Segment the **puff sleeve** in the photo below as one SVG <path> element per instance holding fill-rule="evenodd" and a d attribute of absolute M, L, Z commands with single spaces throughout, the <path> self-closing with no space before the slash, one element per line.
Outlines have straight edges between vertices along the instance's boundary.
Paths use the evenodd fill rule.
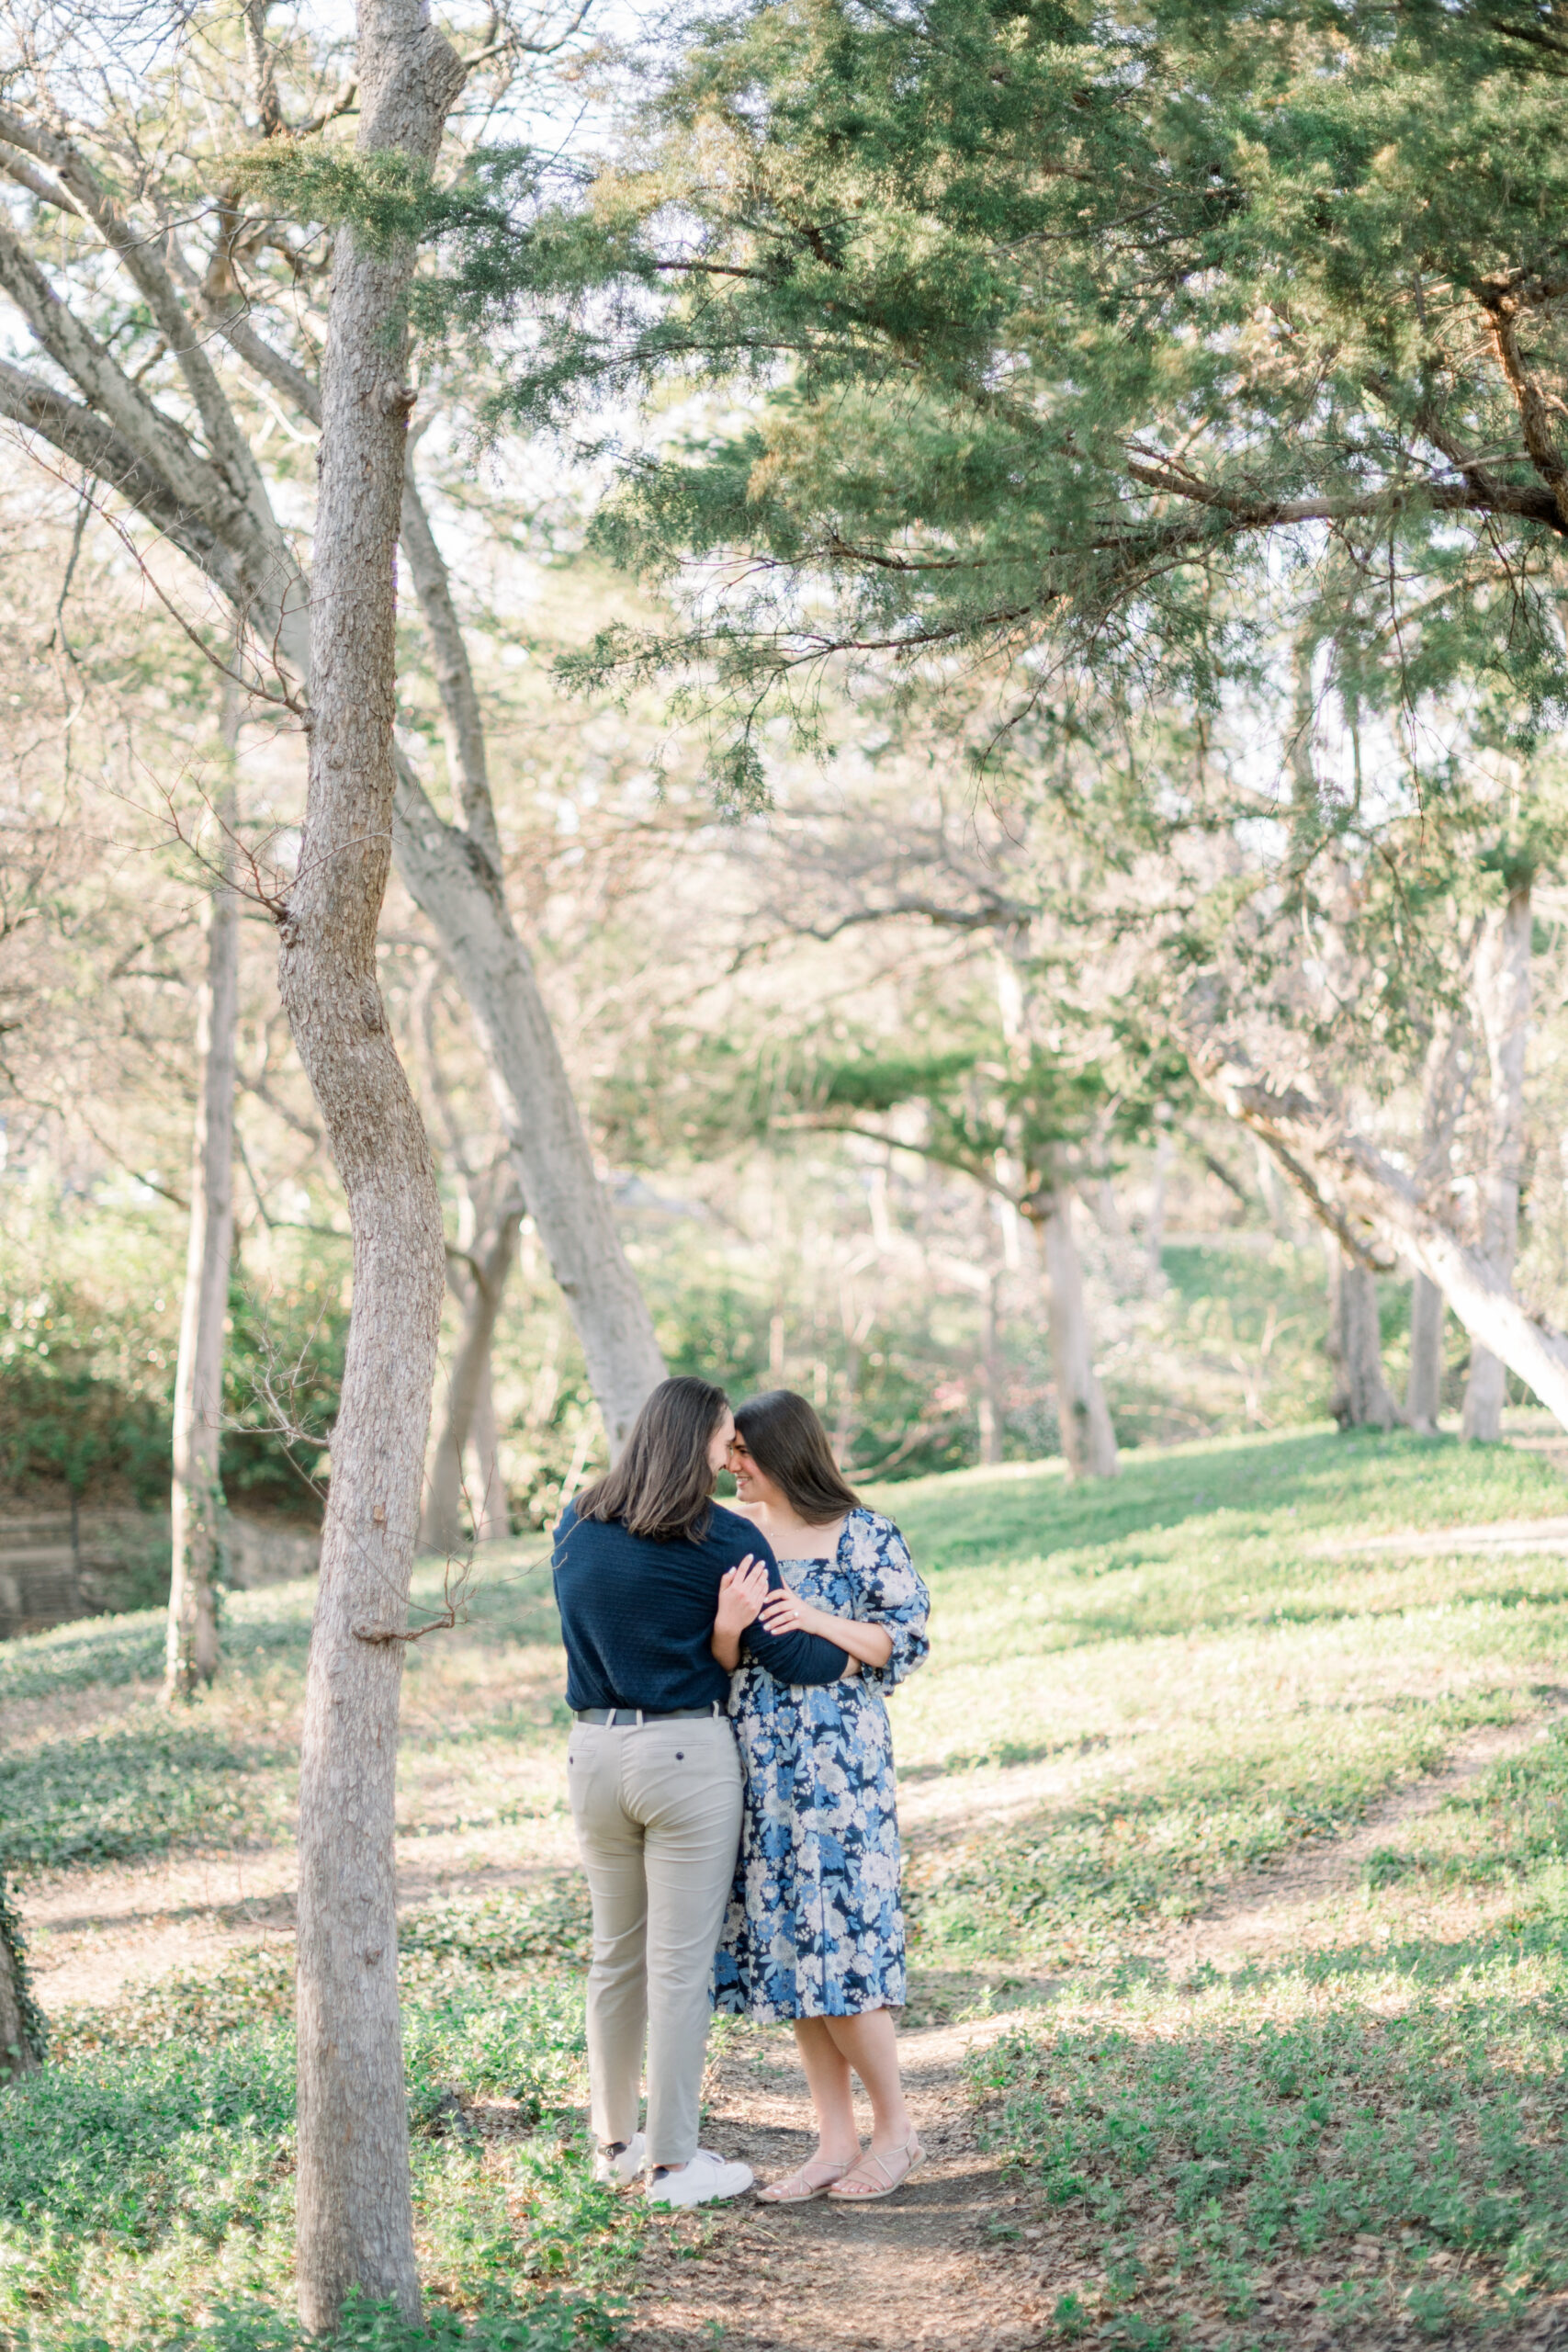
<path fill-rule="evenodd" d="M 893 1637 L 893 1650 L 886 1667 L 861 1668 L 864 1682 L 888 1691 L 927 1659 L 930 1647 L 927 1631 L 930 1607 L 929 1591 L 916 1569 L 907 1543 L 894 1521 L 864 1510 L 853 1515 L 849 1525 L 848 1566 L 854 1587 L 853 1616 L 857 1621 L 883 1625 Z"/>

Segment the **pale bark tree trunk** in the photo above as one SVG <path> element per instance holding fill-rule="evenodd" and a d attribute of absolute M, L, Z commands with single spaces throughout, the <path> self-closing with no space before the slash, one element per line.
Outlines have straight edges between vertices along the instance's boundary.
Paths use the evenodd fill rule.
<path fill-rule="evenodd" d="M 345 229 L 336 239 L 325 363 L 312 600 L 312 705 L 306 825 L 281 926 L 280 989 L 347 1196 L 354 1248 L 354 1295 L 306 1688 L 299 1802 L 298 1981 L 298 2272 L 300 2315 L 308 2331 L 330 2330 L 352 2286 L 414 2318 L 421 2303 L 412 2233 L 406 2106 L 398 2005 L 393 1829 L 399 1690 L 444 1288 L 443 1225 L 430 1148 L 393 1044 L 377 978 L 376 934 L 390 860 L 394 790 L 395 572 L 408 414 L 405 303 L 415 256 L 406 246 L 377 253 Z M 420 0 L 358 0 L 359 152 L 433 161 L 461 68 Z"/>
<path fill-rule="evenodd" d="M 1000 1464 L 1004 1454 L 1005 1401 L 1000 1338 L 999 1274 L 994 1268 L 988 1277 L 983 1301 L 981 1390 L 978 1406 L 979 1456 L 983 1465 Z"/>
<path fill-rule="evenodd" d="M 1071 1188 L 1060 1183 L 1043 1197 L 1033 1216 L 1040 1240 L 1046 1285 L 1048 1329 L 1063 1455 L 1072 1478 L 1115 1476 L 1120 1467 L 1114 1430 L 1093 1363 L 1080 1261 L 1071 1224 Z"/>
<path fill-rule="evenodd" d="M 1437 1430 L 1440 1407 L 1446 1306 L 1440 1289 L 1426 1274 L 1418 1273 L 1413 1278 L 1410 1327 L 1410 1359 L 1406 1397 L 1406 1417 L 1413 1430 L 1429 1435 Z"/>
<path fill-rule="evenodd" d="M 220 1655 L 216 1592 L 222 1512 L 220 1456 L 225 1327 L 232 1242 L 232 1159 L 238 1003 L 238 909 L 230 885 L 236 804 L 231 770 L 240 718 L 237 692 L 226 689 L 222 731 L 231 771 L 217 802 L 219 880 L 209 899 L 207 970 L 198 1001 L 197 1048 L 200 1079 L 191 1168 L 189 1235 L 174 1408 L 172 1510 L 172 1575 L 166 1640 L 164 1698 L 188 1698 L 215 1679 Z"/>
<path fill-rule="evenodd" d="M 1464 1094 L 1461 1027 L 1447 1008 L 1438 1009 L 1424 1076 L 1422 1154 L 1417 1171 L 1418 1183 L 1429 1196 L 1438 1197 L 1449 1182 L 1453 1142 Z M 1410 1326 L 1410 1360 L 1405 1414 L 1412 1429 L 1423 1433 L 1436 1433 L 1440 1408 L 1446 1305 L 1439 1288 L 1424 1272 L 1413 1276 Z"/>
<path fill-rule="evenodd" d="M 470 1434 L 471 1446 L 477 1467 L 478 1521 L 475 1540 L 480 1544 L 507 1541 L 511 1533 L 509 1498 L 501 1467 L 499 1435 L 492 1387 L 493 1351 L 485 1361 L 476 1398 Z"/>
<path fill-rule="evenodd" d="M 1416 1179 L 1392 1165 L 1335 1112 L 1291 1084 L 1272 1085 L 1215 1039 L 1191 1036 L 1190 1065 L 1213 1101 L 1265 1141 L 1280 1167 L 1320 1222 L 1339 1237 L 1351 1254 L 1384 1272 L 1399 1263 L 1433 1280 L 1472 1340 L 1497 1355 L 1568 1429 L 1568 1340 L 1526 1311 L 1481 1251 L 1464 1243 L 1431 1205 Z"/>
<path fill-rule="evenodd" d="M 524 1204 L 515 1197 L 504 1207 L 489 1242 L 470 1252 L 463 1286 L 453 1281 L 464 1306 L 464 1321 L 451 1366 L 446 1416 L 433 1462 L 427 1489 L 422 1539 L 425 1548 L 449 1554 L 459 1547 L 463 1457 L 475 1429 L 481 1393 L 488 1400 L 491 1345 L 505 1287 L 517 1250 Z M 490 1464 L 480 1471 L 481 1487 L 470 1499 L 477 1540 L 480 1540 L 489 1500 L 485 1491 L 495 1474 L 493 1405 L 489 1412 Z"/>
<path fill-rule="evenodd" d="M 1167 1125 L 1160 1125 L 1156 1141 L 1148 1220 L 1145 1237 L 1145 1273 L 1148 1285 L 1156 1291 L 1164 1285 L 1162 1253 L 1164 1242 L 1168 1171 L 1173 1148 L 1170 1129 Z"/>
<path fill-rule="evenodd" d="M 1062 1452 L 1071 1478 L 1116 1476 L 1120 1464 L 1113 1428 L 1095 1369 L 1079 1256 L 1072 1225 L 1073 1189 L 1055 1154 L 1048 1151 L 1038 1171 L 1037 1188 L 1014 1203 L 1036 1230 L 1045 1292 L 1048 1334 Z M 999 1020 L 1008 1053 L 1018 1072 L 1027 1070 L 1034 1005 L 1028 977 L 1028 937 L 1016 924 L 997 945 L 994 960 Z M 998 1176 L 1010 1161 L 1018 1168 L 1026 1165 L 1021 1148 L 997 1156 Z"/>
<path fill-rule="evenodd" d="M 444 825 L 405 766 L 400 773 L 398 861 L 403 882 L 434 927 L 474 1018 L 512 1158 L 554 1277 L 563 1292 L 584 1352 L 589 1377 L 613 1451 L 617 1453 L 643 1401 L 665 1373 L 651 1318 L 620 1239 L 608 1193 L 599 1178 L 530 958 L 510 919 L 497 884 L 479 877 L 466 835 Z"/>
<path fill-rule="evenodd" d="M 1382 1374 L 1380 1323 L 1375 1275 L 1362 1263 L 1344 1250 L 1334 1236 L 1324 1234 L 1329 1299 L 1327 1351 L 1336 1374 L 1333 1415 L 1342 1428 L 1371 1426 L 1387 1430 L 1400 1418 Z"/>
<path fill-rule="evenodd" d="M 1270 1224 L 1282 1238 L 1292 1241 L 1297 1238 L 1298 1228 L 1288 1193 L 1281 1180 L 1280 1171 L 1262 1139 L 1254 1137 L 1254 1147 L 1260 1188 Z"/>
<path fill-rule="evenodd" d="M 1478 1029 L 1485 1046 L 1489 1079 L 1486 1163 L 1482 1182 L 1481 1251 L 1500 1281 L 1511 1287 L 1517 1240 L 1518 1211 L 1524 1146 L 1524 1074 L 1530 1004 L 1531 892 L 1528 883 L 1513 888 L 1505 907 L 1489 914 L 1482 931 L 1472 989 Z M 1507 1367 L 1486 1347 L 1472 1348 L 1461 1431 L 1466 1440 L 1495 1443 L 1500 1437 Z"/>

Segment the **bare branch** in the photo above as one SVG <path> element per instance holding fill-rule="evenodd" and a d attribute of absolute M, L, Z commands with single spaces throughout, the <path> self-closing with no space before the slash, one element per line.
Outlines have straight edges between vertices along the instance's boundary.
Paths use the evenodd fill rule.
<path fill-rule="evenodd" d="M 485 730 L 471 666 L 451 593 L 449 575 L 414 480 L 412 448 L 406 460 L 400 521 L 400 538 L 430 640 L 446 723 L 448 752 L 469 842 L 490 870 L 492 887 L 499 888 L 502 866 L 501 847 L 489 782 Z"/>

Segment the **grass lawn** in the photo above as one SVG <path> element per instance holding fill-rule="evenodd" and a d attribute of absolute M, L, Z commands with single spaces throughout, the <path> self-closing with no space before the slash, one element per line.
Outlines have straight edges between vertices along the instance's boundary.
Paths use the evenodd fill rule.
<path fill-rule="evenodd" d="M 1568 1700 L 1568 1559 L 1417 1544 L 1420 1531 L 1558 1516 L 1568 1485 L 1536 1453 L 1316 1430 L 1131 1457 L 1113 1488 L 1071 1488 L 1050 1465 L 929 1479 L 886 1493 L 933 1587 L 933 1660 L 895 1700 L 915 1944 L 911 2015 L 988 2018 L 968 2071 L 974 2118 L 1013 2184 L 993 2226 L 1038 2267 L 1043 2340 L 1111 2346 L 1376 2344 L 1407 2329 L 1458 2338 L 1519 2327 L 1567 2282 L 1568 1742 L 1550 1726 Z M 636 2205 L 595 2192 L 582 2169 L 581 1904 L 570 1866 L 558 1650 L 536 1544 L 488 1555 L 467 1625 L 410 1653 L 400 1810 L 402 1946 L 418 2222 L 430 2316 L 420 2337 L 356 2313 L 344 2343 L 446 2343 L 461 2323 L 497 2348 L 610 2340 L 644 2224 Z M 46 2073 L 0 2092 L 0 2346 L 28 2352 L 289 2346 L 292 2091 L 288 1939 L 235 1936 L 195 1963 L 52 2005 L 57 2055 Z M 287 1874 L 310 1591 L 290 1586 L 233 1599 L 218 1689 L 172 1718 L 152 1702 L 162 1633 L 154 1616 L 102 1621 L 0 1646 L 0 1854 L 31 1902 L 42 1981 L 85 1950 L 73 1921 L 198 1865 Z M 1393 1793 L 1419 1786 L 1474 1731 L 1517 1737 L 1517 1750 L 1369 1851 L 1332 1935 L 1266 1964 L 1192 1965 L 1192 1923 L 1258 1867 L 1325 1852 Z"/>

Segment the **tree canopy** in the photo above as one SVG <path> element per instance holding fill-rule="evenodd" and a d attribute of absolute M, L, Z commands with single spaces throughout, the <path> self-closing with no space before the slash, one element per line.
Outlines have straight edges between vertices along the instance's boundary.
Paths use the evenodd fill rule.
<path fill-rule="evenodd" d="M 535 165 L 494 156 L 468 209 L 446 209 L 450 264 L 427 299 L 432 315 L 486 330 L 525 311 L 534 322 L 499 401 L 512 418 L 554 421 L 671 380 L 743 397 L 660 446 L 626 448 L 596 534 L 624 562 L 699 582 L 678 639 L 609 631 L 583 664 L 587 675 L 680 653 L 700 662 L 744 722 L 783 689 L 805 707 L 816 669 L 832 654 L 1000 660 L 1021 711 L 1064 674 L 1214 698 L 1226 676 L 1264 671 L 1283 615 L 1331 653 L 1339 693 L 1405 718 L 1461 679 L 1492 729 L 1529 739 L 1564 699 L 1558 550 L 1568 526 L 1568 460 L 1552 390 L 1564 358 L 1563 11 L 1482 0 L 1389 8 L 1302 0 L 1152 0 L 1107 11 L 1050 0 L 764 0 L 700 24 L 652 99 L 641 89 L 622 151 L 567 202 L 543 202 Z M 755 758 L 740 742 L 733 781 L 755 786 Z"/>

